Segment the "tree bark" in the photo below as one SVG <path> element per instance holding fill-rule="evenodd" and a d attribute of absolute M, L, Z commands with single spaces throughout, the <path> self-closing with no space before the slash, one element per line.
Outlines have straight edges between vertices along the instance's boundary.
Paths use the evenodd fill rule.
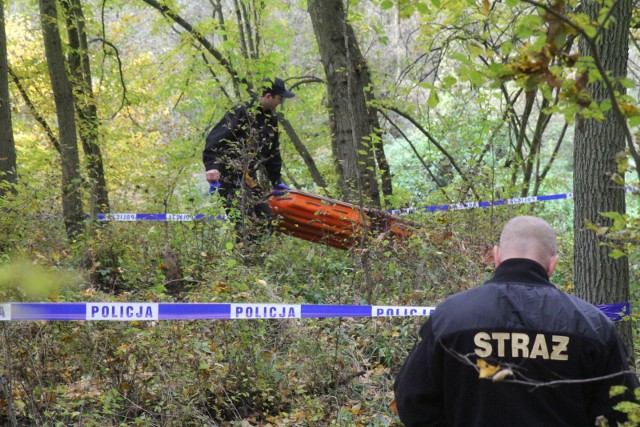
<path fill-rule="evenodd" d="M 76 126 L 72 86 L 66 71 L 58 24 L 58 19 L 55 0 L 39 0 L 40 15 L 47 63 L 57 114 L 62 172 L 62 193 L 63 215 L 67 234 L 70 239 L 75 238 L 82 230 L 83 213 L 81 195 L 81 182 L 79 156 L 77 143 Z"/>
<path fill-rule="evenodd" d="M 352 202 L 370 204 L 376 207 L 380 207 L 380 194 L 376 174 L 376 167 L 372 137 L 373 131 L 370 121 L 365 92 L 365 83 L 369 80 L 366 65 L 361 62 L 362 58 L 352 27 L 347 23 L 342 0 L 308 0 L 308 7 L 326 76 L 333 135 L 332 146 L 341 190 L 345 199 Z"/>
<path fill-rule="evenodd" d="M 80 0 L 62 0 L 67 16 L 67 31 L 71 50 L 68 58 L 72 84 L 74 88 L 74 103 L 77 113 L 80 138 L 85 156 L 93 203 L 92 210 L 97 209 L 101 214 L 110 212 L 108 194 L 101 152 L 98 142 L 99 136 L 99 126 L 96 103 L 92 88 L 92 79 L 84 17 Z"/>
<path fill-rule="evenodd" d="M 8 67 L 7 44 L 4 13 L 4 2 L 0 0 L 0 103 L 0 197 L 11 191 L 10 188 L 3 184 L 3 181 L 14 185 L 17 181 L 17 159 L 12 124 L 10 104 L 10 96 L 8 78 Z"/>
<path fill-rule="evenodd" d="M 611 221 L 602 217 L 599 213 L 608 212 L 625 213 L 625 190 L 611 181 L 611 174 L 617 171 L 615 156 L 625 149 L 625 130 L 610 109 L 602 121 L 579 118 L 576 123 L 574 158 L 574 214 L 575 220 L 574 243 L 574 269 L 576 294 L 594 304 L 629 302 L 629 273 L 628 258 L 612 259 L 608 246 L 603 246 L 594 232 L 586 228 L 587 221 L 598 224 L 610 225 Z M 633 0 L 620 0 L 614 4 L 609 27 L 603 31 L 596 44 L 605 69 L 610 71 L 613 78 L 625 77 L 627 69 L 629 37 L 628 33 Z M 632 350 L 632 337 L 631 322 L 618 322 L 617 327 L 628 348 Z M 607 90 L 600 81 L 588 87 L 593 100 L 600 101 L 608 97 Z M 589 0 L 583 3 L 584 11 L 596 21 L 602 6 L 597 2 Z M 588 55 L 590 50 L 588 44 L 583 40 L 580 47 L 582 52 Z M 625 89 L 619 85 L 616 89 L 623 95 Z"/>

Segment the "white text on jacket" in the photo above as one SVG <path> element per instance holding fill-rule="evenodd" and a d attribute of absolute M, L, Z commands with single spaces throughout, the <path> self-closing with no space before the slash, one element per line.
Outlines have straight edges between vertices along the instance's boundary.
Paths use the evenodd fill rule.
<path fill-rule="evenodd" d="M 520 357 L 533 359 L 540 358 L 561 361 L 565 361 L 569 360 L 569 356 L 567 352 L 570 339 L 568 336 L 558 335 L 551 335 L 550 337 L 544 334 L 536 334 L 532 339 L 527 333 L 509 332 L 479 332 L 474 335 L 475 354 L 480 357 L 486 357 L 490 356 L 499 357 L 511 357 L 516 358 Z"/>

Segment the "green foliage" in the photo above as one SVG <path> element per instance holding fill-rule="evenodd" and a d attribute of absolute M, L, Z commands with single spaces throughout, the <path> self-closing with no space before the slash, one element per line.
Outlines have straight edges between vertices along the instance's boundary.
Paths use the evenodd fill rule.
<path fill-rule="evenodd" d="M 61 214 L 57 151 L 14 86 L 12 104 L 21 179 L 16 194 L 0 200 L 0 298 L 4 301 L 41 300 L 66 301 L 269 302 L 331 304 L 434 305 L 448 295 L 480 284 L 492 271 L 490 251 L 505 220 L 516 214 L 533 212 L 551 221 L 558 231 L 561 257 L 553 280 L 564 290 L 572 291 L 573 207 L 570 201 L 477 210 L 413 214 L 410 218 L 423 226 L 401 245 L 377 235 L 365 247 L 345 252 L 285 236 L 273 235 L 250 247 L 239 244 L 229 221 L 86 223 L 86 233 L 74 242 L 66 241 Z M 308 319 L 296 321 L 86 322 L 42 322 L 4 323 L 0 360 L 13 391 L 12 407 L 22 424 L 67 426 L 138 425 L 142 426 L 263 425 L 294 426 L 360 425 L 384 426 L 399 424 L 391 408 L 393 376 L 413 344 L 422 319 Z M 519 90 L 537 91 L 536 105 L 558 99 L 543 111 L 552 116 L 539 152 L 531 152 L 539 171 L 552 156 L 557 161 L 538 189 L 539 193 L 567 192 L 571 187 L 572 160 L 569 140 L 557 154 L 551 150 L 563 124 L 556 117 L 563 114 L 570 124 L 576 112 L 598 119 L 617 104 L 591 101 L 584 84 L 603 81 L 592 57 L 546 57 L 548 51 L 574 35 L 574 29 L 564 25 L 549 37 L 550 17 L 518 0 L 500 2 L 381 0 L 373 12 L 366 2 L 350 1 L 349 16 L 371 67 L 376 107 L 398 106 L 427 130 L 471 177 L 462 177 L 428 136 L 389 113 L 400 129 L 383 122 L 385 148 L 393 176 L 393 208 L 474 201 L 476 196 L 487 201 L 521 195 L 523 160 L 517 158 L 533 139 L 518 148 L 513 124 L 521 119 L 504 113 L 522 108 Z M 101 124 L 100 138 L 113 212 L 175 212 L 216 216 L 222 213 L 221 201 L 208 195 L 200 158 L 205 134 L 229 107 L 250 97 L 245 82 L 235 87 L 225 68 L 188 35 L 145 4 L 115 1 L 105 10 L 101 2 L 85 2 L 95 89 Z M 306 15 L 302 3 L 268 2 L 255 14 L 261 37 L 259 56 L 245 53 L 234 11 L 223 27 L 205 2 L 164 2 L 192 22 L 252 86 L 275 74 L 301 82 L 283 110 L 327 181 L 330 194 L 338 192 L 322 69 L 311 32 L 304 31 Z M 28 5 L 14 1 L 15 12 L 7 20 L 11 67 L 21 78 L 34 106 L 50 125 L 56 122 L 37 26 Z M 593 225 L 615 256 L 629 256 L 632 272 L 632 295 L 638 295 L 638 198 L 632 197 L 627 216 L 604 214 L 613 226 Z M 320 193 L 293 144 L 282 134 L 285 173 L 302 189 Z M 619 104 L 631 126 L 639 121 L 633 98 L 619 97 Z M 598 28 L 583 13 L 567 16 L 591 37 Z M 628 172 L 625 152 L 618 161 L 618 179 Z M 407 136 L 433 175 L 429 175 L 399 130 Z M 619 408 L 637 421 L 637 408 L 623 403 Z M 623 78 L 621 85 L 630 89 L 635 82 Z M 85 210 L 91 211 L 91 199 L 85 195 Z M 0 398 L 3 411 L 10 404 Z M 522 127 L 535 128 L 532 120 Z"/>
<path fill-rule="evenodd" d="M 301 425 L 320 426 L 336 423 L 391 425 L 395 419 L 391 409 L 393 374 L 409 350 L 422 319 L 314 319 L 281 321 L 97 322 L 50 322 L 9 324 L 0 359 L 4 364 L 11 363 L 11 379 L 15 392 L 13 408 L 20 420 L 53 425 L 201 425 L 208 422 L 231 425 L 235 422 L 269 422 L 275 425 Z M 362 252 L 345 252 L 285 236 L 271 236 L 259 245 L 239 249 L 227 224 L 208 222 L 167 224 L 167 229 L 144 223 L 115 223 L 95 228 L 92 238 L 72 245 L 66 263 L 82 262 L 88 253 L 93 254 L 93 274 L 104 274 L 103 281 L 91 281 L 91 273 L 81 288 L 65 286 L 56 297 L 66 301 L 174 301 L 163 284 L 161 251 L 167 235 L 177 252 L 187 286 L 176 296 L 186 302 L 289 302 L 331 304 L 365 303 L 366 295 L 371 295 L 375 303 L 397 305 L 433 305 L 446 294 L 465 288 L 483 279 L 485 259 L 475 268 L 484 240 L 458 240 L 469 217 L 454 225 L 440 218 L 399 247 L 384 239 L 368 249 L 368 263 L 363 263 Z M 373 277 L 374 288 L 369 290 L 366 277 Z"/>
<path fill-rule="evenodd" d="M 39 301 L 47 298 L 52 295 L 56 295 L 65 286 L 73 285 L 79 282 L 78 276 L 69 272 L 57 271 L 36 265 L 32 262 L 24 260 L 13 260 L 8 263 L 4 264 L 0 267 L 0 300 L 5 301 Z"/>

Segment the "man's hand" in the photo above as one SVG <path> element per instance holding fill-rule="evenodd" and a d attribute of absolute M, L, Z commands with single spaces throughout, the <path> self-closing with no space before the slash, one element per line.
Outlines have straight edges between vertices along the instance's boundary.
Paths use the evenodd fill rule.
<path fill-rule="evenodd" d="M 277 197 L 283 196 L 285 194 L 291 190 L 291 188 L 286 185 L 282 183 L 278 183 L 273 187 L 273 191 L 272 194 Z"/>
<path fill-rule="evenodd" d="M 212 169 L 207 171 L 206 170 L 205 177 L 206 175 L 206 180 L 211 183 L 214 182 L 218 182 L 220 179 L 220 171 L 216 169 Z"/>

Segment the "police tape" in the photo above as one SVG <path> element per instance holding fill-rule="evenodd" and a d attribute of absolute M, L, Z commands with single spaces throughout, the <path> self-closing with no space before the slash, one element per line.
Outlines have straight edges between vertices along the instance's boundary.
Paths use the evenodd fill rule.
<path fill-rule="evenodd" d="M 113 221 L 132 222 L 141 221 L 180 222 L 202 221 L 225 220 L 229 218 L 225 215 L 220 215 L 214 216 L 202 214 L 159 214 L 137 213 L 110 213 L 108 214 L 96 214 L 96 219 L 99 221 Z"/>
<path fill-rule="evenodd" d="M 485 208 L 493 206 L 525 204 L 526 203 L 542 202 L 554 200 L 573 199 L 573 193 L 557 194 L 503 199 L 499 200 L 475 202 L 452 204 L 436 205 L 388 210 L 385 212 L 395 215 L 403 215 L 421 212 L 431 212 L 451 210 L 459 210 L 479 208 Z M 221 215 L 213 216 L 202 214 L 155 214 L 133 213 L 112 213 L 108 214 L 96 214 L 97 221 L 164 221 L 168 222 L 175 221 L 181 222 L 188 221 L 198 221 L 227 220 L 227 216 Z"/>
<path fill-rule="evenodd" d="M 238 319 L 288 319 L 358 317 L 396 317 L 429 316 L 436 308 L 431 306 L 388 306 L 372 305 L 368 306 L 346 305 L 273 304 L 269 303 L 150 303 L 142 302 L 120 303 L 98 302 L 76 303 L 51 303 L 38 302 L 34 303 L 0 303 L 0 321 L 32 321 L 36 320 L 57 321 L 143 321 L 166 320 L 215 320 Z M 613 320 L 620 320 L 631 313 L 629 302 L 596 306 Z"/>
<path fill-rule="evenodd" d="M 453 210 L 463 210 L 481 208 L 485 208 L 506 205 L 512 205 L 568 199 L 573 199 L 573 193 L 558 194 L 535 196 L 512 198 L 489 201 L 472 202 L 452 204 L 434 205 L 419 207 L 413 207 L 401 209 L 397 209 L 386 211 L 394 215 L 403 215 L 425 211 L 430 212 Z"/>
<path fill-rule="evenodd" d="M 402 215 L 426 211 L 431 212 L 451 210 L 462 210 L 480 208 L 485 208 L 506 205 L 513 205 L 558 200 L 573 199 L 575 194 L 571 193 L 564 193 L 548 195 L 531 196 L 523 197 L 502 199 L 490 201 L 485 201 L 464 203 L 437 205 L 390 210 L 388 212 L 394 215 Z M 630 193 L 636 193 L 640 192 L 640 187 L 631 186 L 624 188 L 625 192 Z"/>
<path fill-rule="evenodd" d="M 511 198 L 487 201 L 434 205 L 387 210 L 385 212 L 399 216 L 413 213 L 462 210 L 493 207 L 507 205 L 513 205 L 560 200 L 574 199 L 574 193 L 565 193 Z M 168 222 L 175 221 L 179 222 L 192 221 L 201 221 L 224 220 L 229 218 L 225 215 L 220 215 L 214 216 L 202 214 L 155 214 L 133 213 L 115 213 L 103 214 L 96 214 L 97 221 L 159 221 Z M 636 193 L 640 192 L 640 187 L 626 187 L 625 192 L 632 192 Z"/>

